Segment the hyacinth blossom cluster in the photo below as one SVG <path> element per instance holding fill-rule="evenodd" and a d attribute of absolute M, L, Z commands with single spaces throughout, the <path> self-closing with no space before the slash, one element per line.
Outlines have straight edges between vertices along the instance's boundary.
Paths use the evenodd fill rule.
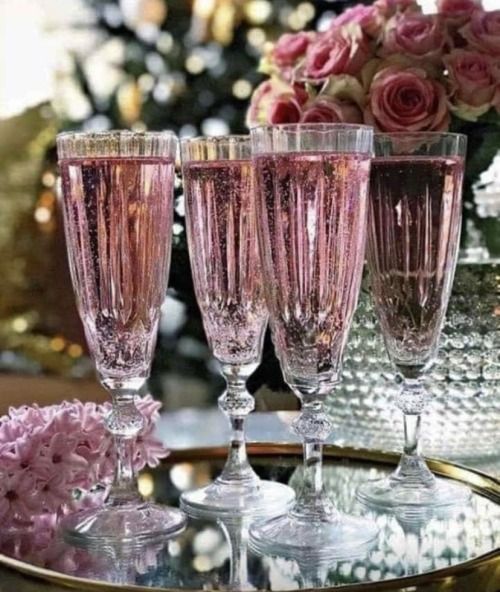
<path fill-rule="evenodd" d="M 378 131 L 447 131 L 454 120 L 476 121 L 489 112 L 496 117 L 500 110 L 500 10 L 484 12 L 478 0 L 438 0 L 438 14 L 424 15 L 415 0 L 377 0 L 371 5 L 356 5 L 332 20 L 326 31 L 285 34 L 263 56 L 259 69 L 270 77 L 255 89 L 247 115 L 247 125 L 265 124 L 336 122 L 370 124 Z"/>
<path fill-rule="evenodd" d="M 52 406 L 40 407 L 36 405 L 10 409 L 7 415 L 0 418 L 0 521 L 2 525 L 0 537 L 0 550 L 5 553 L 31 559 L 37 563 L 71 571 L 71 563 L 76 560 L 77 551 L 71 551 L 61 542 L 54 541 L 58 521 L 61 516 L 79 509 L 102 504 L 114 474 L 115 457 L 112 437 L 106 427 L 104 419 L 111 409 L 110 403 L 100 405 L 75 401 Z M 154 435 L 154 428 L 161 404 L 148 395 L 136 401 L 137 407 L 144 417 L 146 425 L 134 445 L 134 466 L 137 472 L 146 466 L 155 467 L 169 453 Z"/>

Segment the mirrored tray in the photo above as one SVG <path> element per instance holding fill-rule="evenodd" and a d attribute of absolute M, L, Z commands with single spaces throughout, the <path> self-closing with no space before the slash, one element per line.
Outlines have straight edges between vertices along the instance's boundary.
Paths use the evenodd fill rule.
<path fill-rule="evenodd" d="M 190 519 L 184 532 L 161 545 L 136 550 L 115 548 L 90 555 L 86 552 L 69 547 L 46 531 L 43 536 L 52 543 L 38 549 L 29 538 L 16 540 L 0 557 L 0 592 L 64 592 L 69 589 L 101 591 L 112 590 L 149 591 L 153 590 L 262 590 L 285 591 L 300 589 L 322 588 L 350 592 L 390 591 L 413 592 L 498 592 L 500 585 L 500 481 L 472 470 L 445 462 L 430 460 L 430 467 L 438 474 L 467 484 L 474 492 L 470 504 L 446 515 L 427 515 L 418 518 L 391 514 L 372 514 L 380 529 L 380 536 L 374 547 L 363 556 L 339 562 L 302 562 L 298 559 L 255 555 L 247 546 L 248 525 L 236 519 L 226 522 Z M 182 491 L 208 482 L 220 471 L 226 451 L 223 447 L 173 452 L 166 463 L 154 471 L 142 473 L 139 484 L 142 493 L 164 502 L 176 504 Z M 385 474 L 397 460 L 396 455 L 330 446 L 325 449 L 325 478 L 328 490 L 341 510 L 357 513 L 364 512 L 354 499 L 353 492 L 359 482 Z M 260 476 L 299 486 L 301 478 L 301 449 L 294 445 L 258 444 L 249 446 L 253 465 Z"/>

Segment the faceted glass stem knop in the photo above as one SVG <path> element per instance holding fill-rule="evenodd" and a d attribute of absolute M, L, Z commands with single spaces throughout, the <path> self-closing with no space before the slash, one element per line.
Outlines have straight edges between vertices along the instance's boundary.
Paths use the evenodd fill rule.
<path fill-rule="evenodd" d="M 358 487 L 356 495 L 362 502 L 370 506 L 394 509 L 399 512 L 404 511 L 407 521 L 417 522 L 432 509 L 441 508 L 454 505 L 458 502 L 466 502 L 470 494 L 469 490 L 435 477 L 421 453 L 420 446 L 421 416 L 429 397 L 420 376 L 415 374 L 410 378 L 404 376 L 403 372 L 402 387 L 395 402 L 404 415 L 404 442 L 403 451 L 396 470 L 387 477 L 376 481 L 367 481 Z"/>
<path fill-rule="evenodd" d="M 218 403 L 221 410 L 229 419 L 231 426 L 231 436 L 228 455 L 225 466 L 218 480 L 223 481 L 236 481 L 248 483 L 258 483 L 259 479 L 249 463 L 246 449 L 245 426 L 246 417 L 255 407 L 254 398 L 247 392 L 246 381 L 256 368 L 256 364 L 236 365 L 225 364 L 221 369 L 227 384 L 227 390 L 219 399 Z"/>
<path fill-rule="evenodd" d="M 305 397 L 297 392 L 298 397 L 303 401 L 301 413 L 293 425 L 293 430 L 303 440 L 304 468 L 304 475 L 303 484 L 294 507 L 291 513 L 296 516 L 304 519 L 311 518 L 330 521 L 337 519 L 337 513 L 331 501 L 324 491 L 323 478 L 323 446 L 331 431 L 332 425 L 324 409 L 324 396 L 315 397 L 309 394 Z"/>
<path fill-rule="evenodd" d="M 416 378 L 404 378 L 402 386 L 396 403 L 404 414 L 404 448 L 397 468 L 390 478 L 394 481 L 403 481 L 409 485 L 428 487 L 435 485 L 435 478 L 421 454 L 420 446 L 421 416 L 427 402 L 428 394 L 420 379 Z"/>
<path fill-rule="evenodd" d="M 144 418 L 137 408 L 135 402 L 135 397 L 138 393 L 136 389 L 115 385 L 110 389 L 112 398 L 112 409 L 106 419 L 106 424 L 109 431 L 113 435 L 116 455 L 115 474 L 107 502 L 117 505 L 140 502 L 141 499 L 137 489 L 136 477 L 133 460 L 135 439 L 144 427 Z"/>

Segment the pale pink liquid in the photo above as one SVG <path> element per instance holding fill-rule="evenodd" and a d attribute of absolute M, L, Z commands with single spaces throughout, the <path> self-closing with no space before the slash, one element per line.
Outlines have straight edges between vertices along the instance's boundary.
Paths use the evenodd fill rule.
<path fill-rule="evenodd" d="M 267 300 L 270 312 L 273 341 L 287 380 L 289 384 L 316 381 L 328 391 L 338 380 L 342 354 L 357 301 L 363 266 L 366 229 L 367 197 L 370 161 L 368 156 L 350 153 L 305 152 L 262 155 L 255 159 L 257 185 L 259 189 L 258 225 Z"/>
<path fill-rule="evenodd" d="M 450 293 L 456 262 L 459 243 L 463 162 L 461 158 L 411 156 L 376 158 L 372 164 L 370 194 L 368 246 L 368 258 L 374 302 L 389 353 L 394 362 L 401 366 L 424 366 L 434 356 Z"/>
<path fill-rule="evenodd" d="M 205 331 L 214 356 L 223 363 L 232 364 L 256 363 L 260 360 L 263 336 L 267 322 L 267 310 L 264 302 L 262 281 L 257 242 L 252 166 L 250 160 L 226 160 L 188 163 L 183 168 L 189 250 L 196 296 L 202 314 Z"/>
<path fill-rule="evenodd" d="M 70 265 L 77 302 L 89 345 L 99 373 L 105 378 L 126 379 L 148 376 L 155 343 L 161 305 L 166 293 L 170 260 L 173 210 L 172 203 L 174 164 L 170 159 L 141 157 L 113 158 L 92 158 L 65 159 L 60 162 L 63 184 L 65 225 Z"/>

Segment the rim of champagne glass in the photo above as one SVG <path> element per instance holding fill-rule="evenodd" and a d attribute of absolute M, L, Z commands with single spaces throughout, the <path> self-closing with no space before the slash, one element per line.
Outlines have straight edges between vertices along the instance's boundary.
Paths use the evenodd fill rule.
<path fill-rule="evenodd" d="M 250 134 L 254 131 L 271 131 L 275 130 L 290 131 L 336 131 L 334 130 L 343 131 L 341 130 L 350 131 L 367 131 L 374 132 L 373 126 L 362 124 L 338 123 L 288 123 L 284 124 L 260 124 L 250 127 Z"/>
<path fill-rule="evenodd" d="M 167 157 L 173 159 L 177 157 L 178 143 L 177 135 L 171 130 L 157 131 L 108 130 L 106 131 L 65 131 L 57 135 L 56 140 L 59 160 L 76 158 L 77 159 L 90 157 L 97 158 L 132 157 L 136 158 L 157 157 Z"/>
<path fill-rule="evenodd" d="M 221 144 L 227 142 L 242 143 L 246 142 L 250 142 L 250 134 L 226 134 L 228 135 L 208 136 L 198 136 L 181 138 L 180 141 L 181 145 L 184 145 L 200 143 L 210 143 Z"/>
<path fill-rule="evenodd" d="M 374 138 L 387 137 L 402 137 L 411 139 L 414 138 L 419 138 L 430 137 L 435 138 L 439 137 L 444 138 L 454 138 L 458 139 L 467 140 L 467 135 L 462 133 L 449 132 L 431 131 L 400 131 L 390 132 L 374 131 Z"/>
<path fill-rule="evenodd" d="M 159 138 L 168 137 L 177 138 L 176 134 L 172 130 L 156 131 L 139 131 L 127 130 L 111 129 L 113 130 L 93 131 L 84 131 L 80 130 L 76 131 L 69 131 L 59 132 L 56 137 L 57 139 L 74 138 L 96 138 L 96 139 L 108 137 L 118 137 L 122 136 L 131 137 L 142 137 Z"/>
<path fill-rule="evenodd" d="M 227 134 L 228 135 L 186 137 L 180 140 L 180 146 L 181 162 L 184 164 L 191 162 L 226 161 L 227 160 L 251 160 L 251 138 L 249 134 Z"/>

